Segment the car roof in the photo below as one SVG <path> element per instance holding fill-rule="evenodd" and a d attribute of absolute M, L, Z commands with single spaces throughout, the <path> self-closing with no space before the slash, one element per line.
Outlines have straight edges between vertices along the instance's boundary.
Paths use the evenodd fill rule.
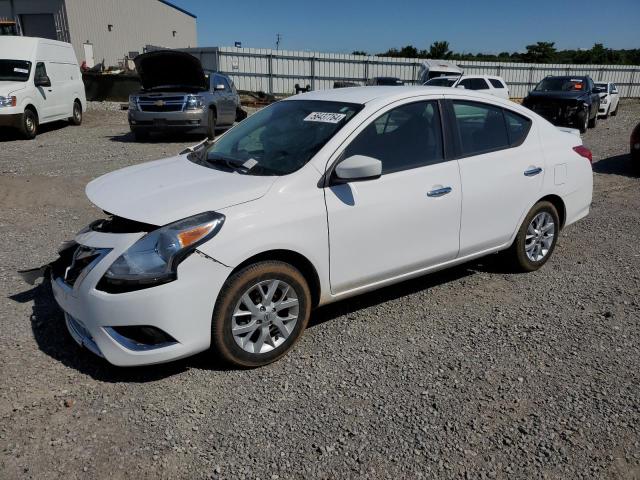
<path fill-rule="evenodd" d="M 350 87 L 326 90 L 317 90 L 288 97 L 285 101 L 306 100 L 331 101 L 348 103 L 365 104 L 377 100 L 385 100 L 391 102 L 417 96 L 430 95 L 443 95 L 452 93 L 452 89 L 447 87 L 421 85 L 419 86 L 380 86 Z M 488 100 L 488 95 L 470 90 L 466 90 L 464 96 L 476 96 L 480 99 Z"/>

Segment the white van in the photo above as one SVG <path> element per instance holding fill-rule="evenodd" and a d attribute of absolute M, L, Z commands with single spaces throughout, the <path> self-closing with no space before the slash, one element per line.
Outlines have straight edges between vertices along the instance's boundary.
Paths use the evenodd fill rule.
<path fill-rule="evenodd" d="M 421 62 L 417 77 L 417 81 L 419 84 L 423 84 L 433 78 L 444 76 L 449 76 L 451 77 L 463 75 L 463 71 L 455 63 L 444 60 L 425 59 Z"/>
<path fill-rule="evenodd" d="M 0 128 L 9 127 L 17 128 L 25 138 L 31 139 L 36 136 L 39 125 L 59 120 L 68 120 L 75 125 L 80 125 L 86 105 L 85 91 L 81 73 L 72 45 L 68 43 L 40 38 L 13 36 L 0 36 Z"/>

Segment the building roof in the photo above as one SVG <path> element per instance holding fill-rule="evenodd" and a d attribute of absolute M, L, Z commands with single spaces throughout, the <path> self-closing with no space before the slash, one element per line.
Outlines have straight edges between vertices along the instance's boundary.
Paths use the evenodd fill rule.
<path fill-rule="evenodd" d="M 166 0 L 157 0 L 164 4 L 181 12 L 195 19 L 198 17 L 194 14 Z"/>

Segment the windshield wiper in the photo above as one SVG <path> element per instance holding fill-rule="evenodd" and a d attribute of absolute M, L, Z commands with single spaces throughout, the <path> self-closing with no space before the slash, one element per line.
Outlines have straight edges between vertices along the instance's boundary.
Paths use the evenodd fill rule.
<path fill-rule="evenodd" d="M 243 165 L 247 162 L 243 160 L 239 160 L 219 155 L 206 156 L 205 161 L 210 164 L 226 166 L 228 169 L 244 173 L 248 172 L 250 169 Z"/>

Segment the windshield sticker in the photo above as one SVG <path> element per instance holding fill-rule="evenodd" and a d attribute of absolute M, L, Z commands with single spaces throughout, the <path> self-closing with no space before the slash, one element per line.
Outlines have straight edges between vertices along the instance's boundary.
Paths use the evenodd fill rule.
<path fill-rule="evenodd" d="M 14 70 L 15 73 L 20 73 L 27 74 L 30 72 L 26 69 L 15 67 Z"/>
<path fill-rule="evenodd" d="M 254 166 L 258 164 L 258 161 L 254 160 L 256 159 L 251 158 L 243 163 L 242 166 L 248 170 L 252 169 Z"/>
<path fill-rule="evenodd" d="M 317 122 L 337 124 L 345 118 L 346 114 L 339 113 L 319 112 L 311 112 L 308 116 L 304 118 L 304 121 L 313 122 Z"/>

